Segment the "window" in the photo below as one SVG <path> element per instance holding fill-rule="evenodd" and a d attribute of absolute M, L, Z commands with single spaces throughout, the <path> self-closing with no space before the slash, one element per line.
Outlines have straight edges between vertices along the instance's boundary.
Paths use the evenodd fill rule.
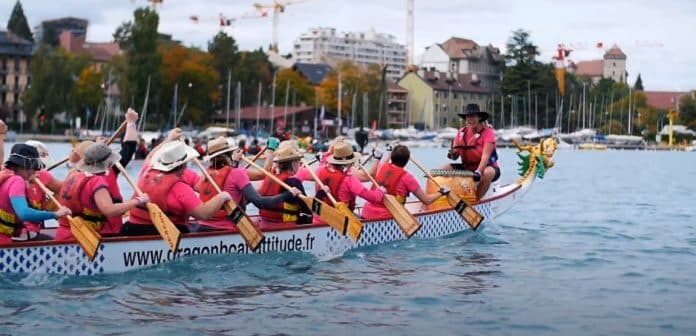
<path fill-rule="evenodd" d="M 436 103 L 435 106 L 435 111 L 439 111 L 439 104 Z"/>

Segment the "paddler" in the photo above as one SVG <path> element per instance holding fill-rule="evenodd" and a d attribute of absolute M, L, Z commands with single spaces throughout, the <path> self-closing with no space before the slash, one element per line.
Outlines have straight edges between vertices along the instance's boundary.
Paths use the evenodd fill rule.
<path fill-rule="evenodd" d="M 23 222 L 40 222 L 49 219 L 59 218 L 70 214 L 70 210 L 65 207 L 61 207 L 55 211 L 46 211 L 33 209 L 29 206 L 26 193 L 27 182 L 33 178 L 36 172 L 43 168 L 38 151 L 34 147 L 24 144 L 16 144 L 12 147 L 10 156 L 4 165 L 6 169 L 0 170 L 0 244 L 11 244 L 13 235 L 18 234 Z"/>
<path fill-rule="evenodd" d="M 207 219 L 213 216 L 231 197 L 229 193 L 224 191 L 214 196 L 205 202 L 201 201 L 191 185 L 183 179 L 188 162 L 198 157 L 198 152 L 180 141 L 170 141 L 158 148 L 158 152 L 151 162 L 145 162 L 138 184 L 141 191 L 148 194 L 151 201 L 160 207 L 163 211 L 182 233 L 189 232 L 188 224 L 190 216 L 196 219 Z M 137 206 L 131 210 L 129 219 L 122 228 L 121 233 L 125 235 L 157 235 L 158 232 L 145 206 Z"/>
<path fill-rule="evenodd" d="M 419 199 L 423 204 L 428 205 L 432 203 L 440 197 L 449 193 L 449 189 L 445 188 L 441 188 L 438 193 L 428 194 L 420 187 L 418 182 L 413 175 L 404 169 L 410 158 L 410 150 L 405 145 L 398 145 L 393 148 L 390 156 L 391 160 L 385 164 L 381 165 L 375 179 L 379 185 L 383 186 L 388 194 L 394 195 L 399 202 L 404 204 L 411 193 Z M 367 202 L 364 207 L 362 213 L 362 217 L 366 219 L 380 219 L 393 217 L 384 205 L 380 203 Z"/>
<path fill-rule="evenodd" d="M 236 204 L 245 210 L 248 203 L 253 203 L 258 209 L 271 209 L 277 205 L 290 200 L 302 192 L 295 188 L 293 193 L 287 192 L 280 192 L 276 195 L 264 197 L 253 187 L 250 181 L 249 170 L 238 166 L 243 153 L 239 148 L 230 145 L 225 137 L 221 136 L 209 141 L 207 145 L 208 155 L 204 157 L 204 161 L 209 161 L 207 171 L 220 189 L 229 193 Z M 236 229 L 223 209 L 219 209 L 210 219 L 198 221 L 196 231 L 205 231 L 217 229 Z M 206 202 L 218 193 L 208 179 L 202 179 L 198 186 L 200 201 Z"/>
<path fill-rule="evenodd" d="M 265 178 L 259 190 L 260 195 L 266 197 L 282 195 L 283 201 L 275 203 L 273 206 L 259 210 L 261 228 L 271 228 L 283 224 L 308 224 L 312 222 L 312 218 L 311 209 L 307 208 L 305 203 L 300 200 L 297 196 L 301 194 L 306 194 L 302 182 L 294 176 L 298 171 L 301 166 L 301 160 L 304 156 L 299 151 L 294 141 L 289 140 L 281 142 L 273 156 L 273 167 L 271 173 L 293 188 L 292 192 L 288 192 L 279 184 L 274 181 L 269 177 Z"/>
<path fill-rule="evenodd" d="M 29 140 L 24 143 L 37 149 L 43 168 L 36 173 L 35 178 L 37 179 L 52 192 L 56 193 L 61 189 L 62 181 L 58 179 L 47 170 L 45 169 L 50 163 L 51 159 L 46 145 L 39 141 L 33 140 Z M 46 210 L 50 211 L 55 210 L 55 205 L 46 196 L 41 188 L 32 180 L 28 183 L 26 192 L 29 206 L 37 210 Z M 20 236 L 15 238 L 15 240 L 49 239 L 51 238 L 45 235 L 39 236 L 41 230 L 43 226 L 43 222 L 27 222 L 23 223 L 24 227 Z M 26 238 L 23 237 L 26 232 Z"/>
<path fill-rule="evenodd" d="M 498 163 L 494 129 L 485 122 L 489 117 L 488 113 L 480 110 L 479 104 L 468 104 L 465 109 L 465 113 L 458 113 L 460 117 L 466 120 L 466 125 L 459 130 L 456 136 L 453 140 L 453 144 L 447 155 L 448 159 L 455 160 L 461 157 L 461 163 L 454 163 L 446 164 L 442 169 L 468 170 L 473 172 L 473 178 L 478 184 L 476 193 L 478 199 L 481 199 L 489 189 L 491 182 L 496 181 L 500 176 L 500 169 Z"/>
<path fill-rule="evenodd" d="M 107 176 L 113 174 L 112 169 L 113 165 L 121 159 L 119 154 L 112 151 L 106 144 L 94 143 L 85 150 L 82 160 L 77 164 L 77 170 L 72 172 L 64 182 L 59 194 L 59 202 L 68 207 L 74 215 L 80 217 L 97 232 L 104 236 L 111 236 L 119 234 L 122 226 L 122 215 L 137 206 L 146 204 L 149 200 L 146 194 L 124 202 L 116 202 L 108 183 Z M 66 219 L 60 219 L 55 239 L 61 241 L 74 239 L 70 229 L 70 222 Z"/>

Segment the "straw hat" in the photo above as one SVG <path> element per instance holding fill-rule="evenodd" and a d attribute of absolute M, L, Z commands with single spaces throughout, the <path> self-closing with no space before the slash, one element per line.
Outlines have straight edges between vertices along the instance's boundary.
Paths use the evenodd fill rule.
<path fill-rule="evenodd" d="M 352 164 L 359 160 L 361 154 L 353 152 L 353 148 L 350 143 L 343 141 L 334 143 L 333 152 L 327 159 L 327 162 L 331 164 L 341 165 L 345 165 Z"/>
<path fill-rule="evenodd" d="M 278 149 L 274 153 L 273 163 L 283 162 L 299 160 L 303 158 L 303 154 L 299 152 L 296 142 L 293 145 L 293 141 L 284 141 L 280 143 Z"/>
<path fill-rule="evenodd" d="M 199 154 L 196 150 L 180 141 L 173 141 L 163 145 L 153 159 L 153 162 L 151 168 L 159 171 L 168 172 L 173 170 L 178 167 L 187 163 L 195 158 L 197 158 Z"/>
<path fill-rule="evenodd" d="M 43 164 L 39 158 L 39 154 L 36 148 L 26 144 L 15 144 L 11 149 L 11 153 L 8 159 L 5 164 L 11 163 L 18 167 L 35 170 L 39 170 L 43 168 Z"/>
<path fill-rule="evenodd" d="M 50 155 L 47 148 L 44 143 L 34 140 L 29 140 L 24 143 L 26 144 L 36 148 L 39 154 L 40 159 L 45 167 L 49 165 L 51 160 Z"/>
<path fill-rule="evenodd" d="M 238 148 L 230 145 L 226 137 L 221 136 L 212 140 L 208 141 L 207 145 L 207 149 L 208 155 L 203 158 L 204 161 L 208 161 L 215 157 L 225 153 L 232 152 Z"/>
<path fill-rule="evenodd" d="M 112 150 L 110 147 L 105 144 L 99 143 L 94 143 L 85 150 L 81 161 L 77 165 L 77 169 L 83 172 L 93 174 L 104 173 L 116 162 L 120 160 L 120 155 Z"/>

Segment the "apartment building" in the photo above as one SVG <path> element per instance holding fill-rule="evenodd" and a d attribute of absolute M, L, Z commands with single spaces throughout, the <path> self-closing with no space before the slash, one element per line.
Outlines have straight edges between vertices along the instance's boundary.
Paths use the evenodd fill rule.
<path fill-rule="evenodd" d="M 406 63 L 406 47 L 402 44 L 397 43 L 394 35 L 378 33 L 371 29 L 366 32 L 339 32 L 334 28 L 312 28 L 294 41 L 293 53 L 296 63 L 323 63 L 334 65 L 341 60 L 349 60 L 362 65 L 376 64 L 380 65 L 387 64 L 387 78 L 396 81 L 403 75 Z"/>
<path fill-rule="evenodd" d="M 21 96 L 30 84 L 30 78 L 28 69 L 34 46 L 32 42 L 21 38 L 15 34 L 7 31 L 0 31 L 0 111 L 8 114 L 1 117 L 13 120 L 18 120 L 22 107 Z"/>

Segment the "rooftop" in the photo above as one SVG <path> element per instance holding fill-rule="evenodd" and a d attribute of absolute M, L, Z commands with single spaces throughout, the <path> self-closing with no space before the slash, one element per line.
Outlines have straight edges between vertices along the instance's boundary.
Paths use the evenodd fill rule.
<path fill-rule="evenodd" d="M 575 63 L 575 73 L 578 75 L 588 76 L 590 77 L 603 76 L 604 66 L 604 60 L 593 60 L 591 61 L 582 61 Z"/>
<path fill-rule="evenodd" d="M 676 108 L 677 103 L 681 97 L 689 93 L 690 92 L 668 91 L 643 91 L 647 99 L 647 104 L 656 108 L 660 109 L 667 110 L 671 108 Z"/>
<path fill-rule="evenodd" d="M 453 79 L 448 79 L 449 74 L 436 71 L 427 71 L 422 69 L 414 73 L 407 74 L 404 78 L 410 75 L 415 75 L 422 79 L 426 84 L 435 90 L 442 91 L 452 90 L 454 92 L 465 92 L 484 93 L 488 92 L 485 88 L 480 85 L 480 81 L 476 81 L 476 74 L 454 74 Z"/>
<path fill-rule="evenodd" d="M 616 59 L 625 60 L 627 57 L 625 53 L 617 46 L 619 45 L 614 44 L 604 55 L 604 59 Z"/>
<path fill-rule="evenodd" d="M 28 56 L 32 54 L 33 48 L 33 43 L 20 37 L 13 33 L 8 31 L 0 31 L 0 55 L 11 55 Z"/>
<path fill-rule="evenodd" d="M 318 85 L 324 80 L 331 69 L 330 65 L 324 64 L 298 63 L 293 64 L 293 70 L 297 71 L 304 77 L 309 80 L 312 85 Z"/>

